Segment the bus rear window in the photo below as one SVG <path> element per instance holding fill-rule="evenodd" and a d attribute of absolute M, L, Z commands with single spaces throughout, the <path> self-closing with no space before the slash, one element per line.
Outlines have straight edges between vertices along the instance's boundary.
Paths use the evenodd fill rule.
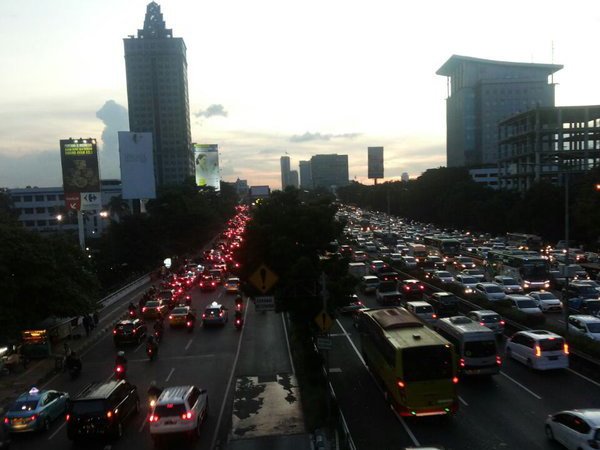
<path fill-rule="evenodd" d="M 494 340 L 483 340 L 481 341 L 473 341 L 464 343 L 464 355 L 467 357 L 471 357 L 475 358 L 492 356 L 497 354 L 496 343 Z"/>
<path fill-rule="evenodd" d="M 405 382 L 418 381 L 424 381 L 438 379 L 451 378 L 453 374 L 452 355 L 451 348 L 444 345 L 428 346 L 408 348 L 402 351 L 403 373 L 403 378 Z"/>

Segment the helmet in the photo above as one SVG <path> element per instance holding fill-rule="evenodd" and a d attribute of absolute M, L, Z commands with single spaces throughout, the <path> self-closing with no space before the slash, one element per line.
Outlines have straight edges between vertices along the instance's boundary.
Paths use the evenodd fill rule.
<path fill-rule="evenodd" d="M 125 355 L 124 351 L 120 351 L 116 354 L 120 357 L 124 357 Z"/>

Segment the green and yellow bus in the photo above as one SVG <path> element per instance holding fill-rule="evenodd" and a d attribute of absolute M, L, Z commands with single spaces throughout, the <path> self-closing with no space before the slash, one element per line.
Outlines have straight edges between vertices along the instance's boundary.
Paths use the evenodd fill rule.
<path fill-rule="evenodd" d="M 457 366 L 456 357 L 449 342 L 429 328 L 403 308 L 365 309 L 360 314 L 358 320 L 363 358 L 372 372 L 387 392 L 387 396 L 398 413 L 402 416 L 424 416 L 453 414 L 458 410 L 457 377 Z"/>

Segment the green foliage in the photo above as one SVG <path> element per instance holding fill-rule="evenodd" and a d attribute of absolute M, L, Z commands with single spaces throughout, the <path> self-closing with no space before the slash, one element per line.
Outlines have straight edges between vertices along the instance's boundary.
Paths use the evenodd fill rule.
<path fill-rule="evenodd" d="M 0 224 L 0 278 L 3 282 L 2 297 L 0 304 L 0 334 L 3 338 L 16 336 L 20 330 L 34 326 L 40 321 L 50 316 L 68 317 L 90 312 L 93 308 L 98 290 L 98 284 L 95 276 L 92 272 L 87 259 L 76 244 L 61 236 L 44 237 L 37 233 L 25 230 L 16 224 Z"/>

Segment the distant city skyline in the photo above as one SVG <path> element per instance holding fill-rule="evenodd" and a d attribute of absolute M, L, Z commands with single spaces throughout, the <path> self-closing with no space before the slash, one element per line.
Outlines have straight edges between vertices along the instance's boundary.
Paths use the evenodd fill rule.
<path fill-rule="evenodd" d="M 453 54 L 507 61 L 563 64 L 564 68 L 555 75 L 557 105 L 600 105 L 600 90 L 596 78 L 600 64 L 582 44 L 594 40 L 600 14 L 592 1 L 579 1 L 575 7 L 550 0 L 542 10 L 534 3 L 507 1 L 491 16 L 467 1 L 436 4 L 436 15 L 431 16 L 428 3 L 407 5 L 375 0 L 368 5 L 334 0 L 324 3 L 311 0 L 296 5 L 273 1 L 191 4 L 182 0 L 159 1 L 167 28 L 186 41 L 192 140 L 219 143 L 223 180 L 247 179 L 250 185 L 280 186 L 279 157 L 286 151 L 294 161 L 309 160 L 311 155 L 331 153 L 348 154 L 349 178 L 367 182 L 367 146 L 385 146 L 385 180 L 398 179 L 404 171 L 414 177 L 428 168 L 446 165 L 445 80 L 434 73 Z M 71 137 L 92 136 L 99 140 L 102 178 L 118 177 L 117 131 L 129 130 L 122 40 L 140 28 L 148 0 L 91 0 L 86 2 L 26 0 L 4 4 L 0 22 L 0 54 L 6 69 L 0 72 L 1 97 L 0 108 L 0 186 L 16 187 L 61 185 L 58 140 Z M 509 32 L 526 29 L 528 34 Z"/>

